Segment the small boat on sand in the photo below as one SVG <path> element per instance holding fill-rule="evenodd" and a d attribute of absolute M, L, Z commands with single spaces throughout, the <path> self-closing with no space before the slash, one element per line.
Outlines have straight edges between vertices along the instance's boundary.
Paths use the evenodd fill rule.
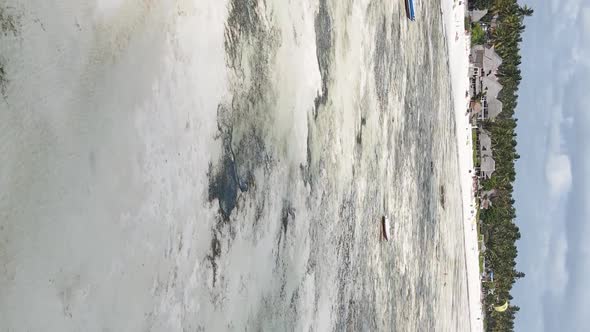
<path fill-rule="evenodd" d="M 415 21 L 415 13 L 414 4 L 414 0 L 405 0 L 406 10 L 408 18 L 412 21 Z"/>
<path fill-rule="evenodd" d="M 388 217 L 387 216 L 383 216 L 382 221 L 382 228 L 383 236 L 387 242 L 390 238 L 390 222 Z"/>

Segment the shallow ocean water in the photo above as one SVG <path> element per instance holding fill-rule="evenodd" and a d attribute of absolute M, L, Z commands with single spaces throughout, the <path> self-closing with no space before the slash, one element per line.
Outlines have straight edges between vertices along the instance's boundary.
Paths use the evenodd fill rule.
<path fill-rule="evenodd" d="M 469 327 L 457 151 L 448 64 L 439 2 L 421 0 L 416 22 L 407 21 L 403 1 L 306 1 L 252 0 L 200 1 L 100 0 L 93 3 L 71 1 L 8 0 L 1 4 L 2 18 L 15 23 L 0 33 L 0 63 L 3 69 L 0 116 L 0 329 L 11 331 L 154 331 L 251 329 L 256 330 L 346 330 L 461 331 Z M 380 217 L 389 215 L 394 225 L 392 242 L 381 241 Z"/>

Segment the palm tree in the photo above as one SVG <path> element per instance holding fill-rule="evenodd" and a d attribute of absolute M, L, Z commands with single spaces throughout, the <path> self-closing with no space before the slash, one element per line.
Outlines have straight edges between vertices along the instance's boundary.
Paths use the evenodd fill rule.
<path fill-rule="evenodd" d="M 521 16 L 525 16 L 530 17 L 534 12 L 534 10 L 526 5 L 523 6 L 519 8 L 519 13 Z"/>

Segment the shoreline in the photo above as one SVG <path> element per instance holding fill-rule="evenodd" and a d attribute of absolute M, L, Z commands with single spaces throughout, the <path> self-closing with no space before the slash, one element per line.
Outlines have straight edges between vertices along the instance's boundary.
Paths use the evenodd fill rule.
<path fill-rule="evenodd" d="M 476 215 L 476 200 L 472 189 L 473 161 L 473 150 L 472 129 L 466 112 L 469 102 L 469 96 L 464 95 L 469 88 L 469 80 L 468 76 L 469 64 L 470 40 L 469 35 L 465 34 L 464 20 L 466 8 L 465 1 L 451 0 L 446 0 L 441 3 L 441 9 L 443 17 L 443 26 L 447 41 L 447 49 L 449 60 L 449 68 L 451 79 L 451 88 L 455 118 L 458 152 L 459 172 L 463 211 L 463 221 L 467 286 L 470 326 L 470 331 L 483 331 L 483 309 L 481 299 L 481 285 L 479 273 L 479 252 Z"/>

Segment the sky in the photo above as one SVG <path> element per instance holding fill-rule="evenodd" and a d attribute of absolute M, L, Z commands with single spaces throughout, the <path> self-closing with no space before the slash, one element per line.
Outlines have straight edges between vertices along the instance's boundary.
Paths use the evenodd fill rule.
<path fill-rule="evenodd" d="M 586 109 L 590 102 L 590 0 L 522 0 L 520 4 L 527 4 L 535 10 L 534 15 L 525 21 L 526 27 L 521 46 L 522 62 L 521 67 L 523 79 L 519 91 L 519 103 L 516 113 L 518 120 L 518 152 L 521 156 L 516 165 L 515 195 L 517 214 L 516 222 L 521 232 L 521 239 L 518 243 L 517 269 L 526 273 L 526 277 L 517 282 L 513 291 L 514 303 L 522 308 L 516 319 L 516 331 L 588 331 L 590 324 L 590 285 L 584 281 L 590 274 L 590 209 L 590 111 Z"/>

